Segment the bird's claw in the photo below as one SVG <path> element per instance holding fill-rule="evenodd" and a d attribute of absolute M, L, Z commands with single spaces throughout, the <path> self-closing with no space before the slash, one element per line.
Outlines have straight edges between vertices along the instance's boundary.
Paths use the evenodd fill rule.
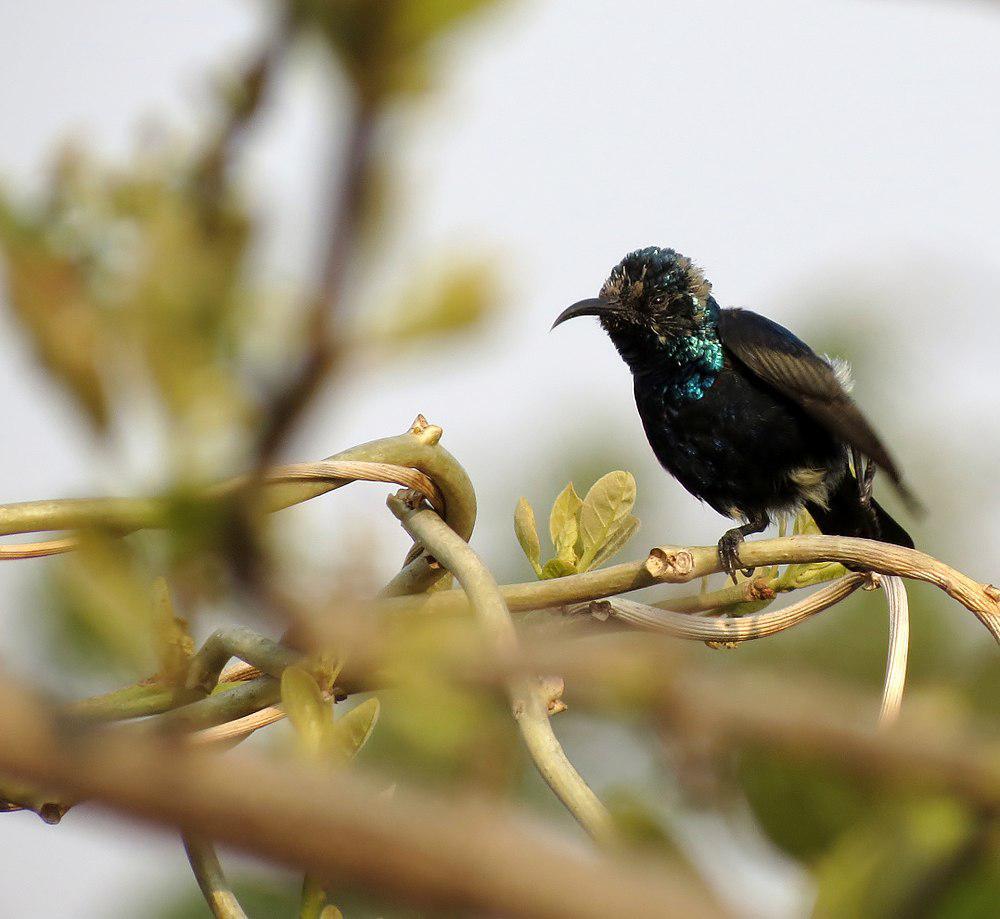
<path fill-rule="evenodd" d="M 741 566 L 739 555 L 739 547 L 745 540 L 744 534 L 737 528 L 724 533 L 718 543 L 718 549 L 720 560 L 724 569 L 732 580 L 734 584 L 738 583 L 737 573 L 741 571 L 745 578 L 751 578 L 756 568 L 745 568 Z"/>

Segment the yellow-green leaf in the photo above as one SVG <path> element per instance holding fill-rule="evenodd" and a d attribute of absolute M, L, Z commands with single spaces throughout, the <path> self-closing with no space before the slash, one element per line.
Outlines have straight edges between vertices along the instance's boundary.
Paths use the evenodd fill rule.
<path fill-rule="evenodd" d="M 154 580 L 152 588 L 153 619 L 159 668 L 158 675 L 165 684 L 173 686 L 184 684 L 188 668 L 188 662 L 194 651 L 194 642 L 188 630 L 186 621 L 175 616 L 168 586 L 163 576 Z"/>
<path fill-rule="evenodd" d="M 551 579 L 576 574 L 577 570 L 574 564 L 568 562 L 563 559 L 557 557 L 549 560 L 543 567 L 540 577 L 543 579 Z"/>
<path fill-rule="evenodd" d="M 571 564 L 577 560 L 575 548 L 579 535 L 579 515 L 583 502 L 576 492 L 571 481 L 554 501 L 549 520 L 550 538 L 559 558 Z"/>
<path fill-rule="evenodd" d="M 6 293 L 3 299 L 28 333 L 39 360 L 49 373 L 69 390 L 97 428 L 103 430 L 108 422 L 110 411 L 104 375 L 108 354 L 101 313 L 88 291 L 87 272 L 83 266 L 57 250 L 45 233 L 45 226 L 19 214 L 0 199 L 0 251 L 3 257 Z"/>
<path fill-rule="evenodd" d="M 282 674 L 281 685 L 281 694 L 282 704 L 288 717 L 300 738 L 303 749 L 312 756 L 322 752 L 329 736 L 329 728 L 332 724 L 332 705 L 324 700 L 318 685 L 310 673 L 300 667 L 292 666 L 286 668 Z"/>
<path fill-rule="evenodd" d="M 498 300 L 495 268 L 485 259 L 478 260 L 450 258 L 445 266 L 414 272 L 415 279 L 386 308 L 376 311 L 373 323 L 365 332 L 365 340 L 389 346 L 413 346 L 428 338 L 464 331 L 473 327 L 494 310 Z"/>
<path fill-rule="evenodd" d="M 593 560 L 586 570 L 599 566 L 612 557 L 624 547 L 639 528 L 639 519 L 629 513 L 614 525 L 608 535 L 603 547 L 598 551 Z"/>
<path fill-rule="evenodd" d="M 583 552 L 580 561 L 580 568 L 588 567 L 601 549 L 605 546 L 615 527 L 630 513 L 636 499 L 636 485 L 632 475 L 624 471 L 615 471 L 603 476 L 589 490 L 580 510 L 580 531 Z"/>
<path fill-rule="evenodd" d="M 379 699 L 372 697 L 333 721 L 328 740 L 330 752 L 340 761 L 346 761 L 354 757 L 368 740 L 377 722 L 380 711 Z"/>
<path fill-rule="evenodd" d="M 518 542 L 536 574 L 540 576 L 541 572 L 540 555 L 540 544 L 537 532 L 534 513 L 532 508 L 526 498 L 521 497 L 516 508 L 514 518 L 514 527 Z"/>

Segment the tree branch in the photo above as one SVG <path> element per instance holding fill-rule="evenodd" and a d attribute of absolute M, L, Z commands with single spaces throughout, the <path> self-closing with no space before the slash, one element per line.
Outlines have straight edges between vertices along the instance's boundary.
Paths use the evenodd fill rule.
<path fill-rule="evenodd" d="M 640 629 L 659 632 L 686 639 L 715 642 L 739 642 L 767 637 L 792 627 L 812 616 L 840 602 L 865 583 L 865 575 L 852 574 L 782 609 L 737 617 L 705 618 L 678 613 L 623 598 L 591 601 L 585 604 L 571 605 L 566 612 L 571 616 L 587 615 L 595 619 L 624 624 Z"/>
<path fill-rule="evenodd" d="M 738 548 L 741 566 L 754 567 L 778 564 L 836 561 L 881 573 L 925 581 L 939 587 L 975 614 L 1000 643 L 1000 589 L 991 584 L 982 584 L 921 551 L 867 539 L 819 535 L 798 535 L 767 540 L 743 542 Z M 674 583 L 690 581 L 723 570 L 716 547 L 689 547 L 663 546 L 652 550 L 643 568 L 658 581 Z"/>
<path fill-rule="evenodd" d="M 450 571 L 460 582 L 478 619 L 494 650 L 504 656 L 516 655 L 519 651 L 516 629 L 492 574 L 471 547 L 413 493 L 403 492 L 389 497 L 388 506 L 409 534 L 428 549 L 437 561 Z M 600 842 L 611 842 L 618 837 L 611 816 L 568 759 L 553 731 L 537 679 L 514 675 L 508 682 L 507 687 L 517 724 L 537 768 L 549 786 L 591 836 Z"/>
<path fill-rule="evenodd" d="M 193 873 L 215 919 L 248 919 L 226 879 L 214 847 L 211 842 L 190 834 L 183 834 L 182 841 Z"/>
<path fill-rule="evenodd" d="M 390 801 L 382 793 L 384 786 L 343 770 L 331 782 L 328 770 L 288 761 L 277 770 L 272 761 L 235 751 L 223 758 L 149 736 L 125 736 L 124 732 L 70 726 L 13 682 L 0 677 L 0 737 L 0 771 L 103 803 L 117 811 L 155 823 L 171 825 L 272 859 L 425 907 L 544 919 L 604 919 L 611 915 L 720 917 L 721 911 L 688 875 L 662 860 L 648 865 L 635 856 L 627 862 L 583 852 L 551 832 L 538 833 L 512 813 L 467 798 L 456 801 L 397 787 Z"/>
<path fill-rule="evenodd" d="M 899 716 L 906 677 L 909 636 L 909 618 L 907 597 L 904 583 L 900 578 L 893 576 L 882 576 L 881 585 L 885 594 L 888 608 L 889 630 L 888 648 L 884 683 L 879 714 L 879 725 L 888 725 L 894 722 Z"/>

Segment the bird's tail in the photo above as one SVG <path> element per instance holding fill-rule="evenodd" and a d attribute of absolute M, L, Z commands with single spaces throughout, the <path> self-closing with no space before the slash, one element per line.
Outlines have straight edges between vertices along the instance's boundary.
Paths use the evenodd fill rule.
<path fill-rule="evenodd" d="M 805 505 L 823 534 L 875 539 L 909 548 L 915 547 L 912 538 L 872 497 L 867 507 L 861 502 L 858 482 L 849 472 L 829 496 L 828 507 L 824 508 L 811 502 Z"/>

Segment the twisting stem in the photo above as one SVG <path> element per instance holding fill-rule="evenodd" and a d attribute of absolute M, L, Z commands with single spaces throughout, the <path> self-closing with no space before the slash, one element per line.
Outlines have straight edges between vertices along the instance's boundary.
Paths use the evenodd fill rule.
<path fill-rule="evenodd" d="M 259 635 L 246 627 L 235 627 L 230 629 L 218 630 L 209 637 L 200 650 L 191 660 L 188 671 L 187 687 L 207 693 L 215 686 L 226 663 L 234 657 L 253 665 L 261 671 L 273 677 L 280 677 L 285 668 L 296 662 L 300 655 L 285 646 Z"/>
<path fill-rule="evenodd" d="M 227 882 L 213 844 L 209 841 L 190 834 L 183 834 L 182 838 L 185 850 L 194 875 L 215 919 L 247 919 L 247 916 Z"/>
<path fill-rule="evenodd" d="M 333 184 L 329 209 L 330 221 L 326 251 L 317 290 L 306 318 L 306 332 L 310 346 L 298 366 L 269 401 L 255 450 L 258 460 L 258 472 L 262 473 L 331 372 L 339 349 L 333 331 L 332 314 L 341 299 L 344 283 L 356 243 L 356 234 L 370 174 L 374 135 L 377 124 L 376 112 L 365 103 L 360 103 L 353 116 L 343 156 L 343 167 Z"/>
<path fill-rule="evenodd" d="M 865 575 L 853 574 L 799 601 L 779 610 L 737 617 L 722 617 L 709 619 L 682 614 L 622 598 L 611 600 L 598 600 L 570 607 L 568 611 L 570 615 L 586 614 L 595 618 L 692 640 L 720 642 L 740 642 L 767 637 L 794 626 L 808 618 L 840 602 L 860 587 L 865 582 Z"/>
<path fill-rule="evenodd" d="M 446 525 L 443 520 L 412 493 L 403 492 L 389 497 L 388 506 L 410 535 L 427 548 L 438 562 L 452 572 L 462 586 L 477 617 L 498 655 L 511 656 L 518 654 L 518 640 L 514 623 L 492 574 L 466 542 Z M 537 679 L 517 675 L 507 681 L 508 692 L 520 731 L 538 770 L 555 793 L 592 837 L 601 842 L 611 842 L 617 837 L 611 816 L 568 759 L 553 731 Z"/>
<path fill-rule="evenodd" d="M 879 715 L 879 726 L 888 726 L 897 720 L 901 708 L 902 698 L 906 677 L 909 635 L 908 601 L 903 580 L 895 576 L 882 576 L 881 583 L 888 605 L 889 636 L 885 677 Z"/>
<path fill-rule="evenodd" d="M 939 587 L 975 614 L 1000 643 L 1000 591 L 993 585 L 980 583 L 923 552 L 899 546 L 861 538 L 817 535 L 799 536 L 744 542 L 739 545 L 739 563 L 749 568 L 777 564 L 838 561 L 880 573 L 922 580 Z M 644 569 L 657 580 L 674 583 L 685 582 L 723 570 L 716 547 L 692 547 L 662 546 L 651 550 Z"/>
<path fill-rule="evenodd" d="M 136 727 L 144 730 L 189 732 L 208 728 L 242 718 L 276 703 L 280 697 L 280 687 L 278 681 L 268 676 L 260 676 L 202 699 L 164 713 L 151 722 L 146 722 Z"/>

